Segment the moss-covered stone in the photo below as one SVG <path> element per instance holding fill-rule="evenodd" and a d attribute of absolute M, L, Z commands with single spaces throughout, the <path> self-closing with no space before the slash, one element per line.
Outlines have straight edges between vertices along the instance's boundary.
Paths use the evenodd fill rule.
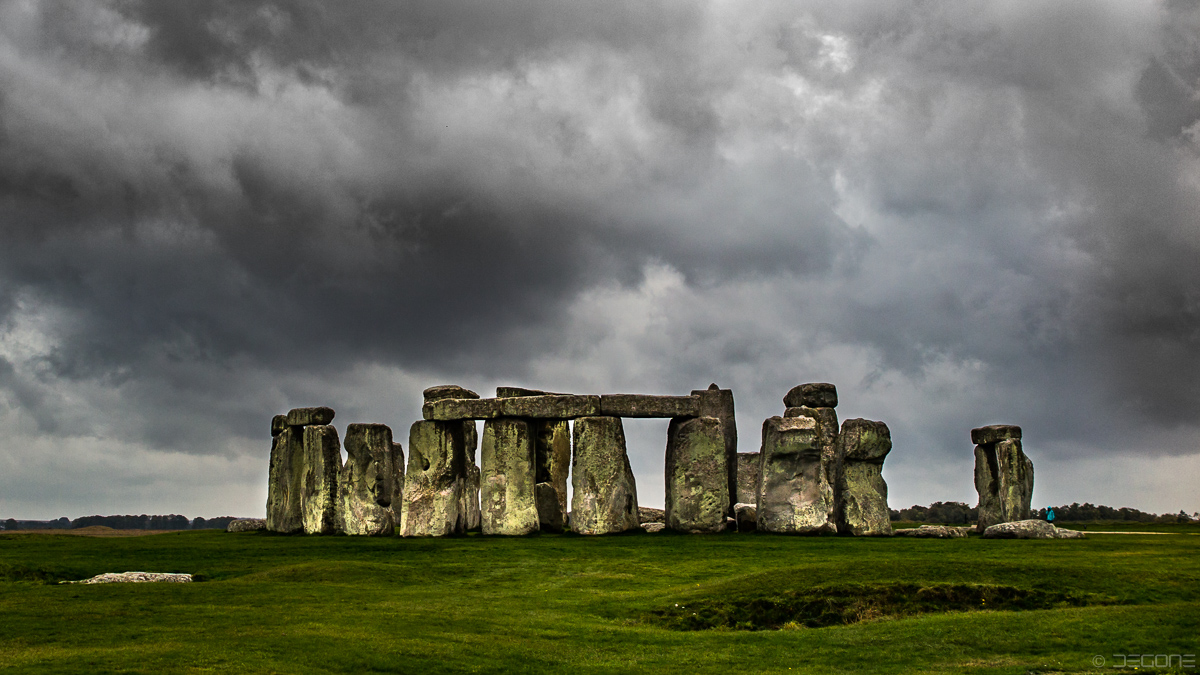
<path fill-rule="evenodd" d="M 1034 473 L 1032 462 L 1024 455 L 1021 440 L 1009 438 L 995 443 L 975 446 L 975 484 L 979 497 L 977 530 L 981 532 L 996 524 L 1026 520 L 1030 518 Z"/>
<path fill-rule="evenodd" d="M 692 533 L 720 532 L 724 530 L 729 509 L 729 487 L 725 441 L 721 421 L 715 417 L 673 418 L 668 429 L 665 474 L 665 521 L 669 529 Z"/>
<path fill-rule="evenodd" d="M 571 457 L 571 433 L 569 420 L 530 420 L 530 425 L 534 438 L 536 483 L 545 484 L 555 491 L 556 497 L 553 502 L 539 499 L 539 519 L 544 522 L 564 522 L 566 513 L 568 493 L 567 484 L 569 476 Z"/>
<path fill-rule="evenodd" d="M 335 417 L 335 413 L 331 408 L 325 407 L 309 407 L 290 410 L 287 416 L 287 425 L 292 426 L 329 425 Z"/>
<path fill-rule="evenodd" d="M 736 503 L 756 504 L 759 490 L 759 481 L 761 477 L 760 463 L 761 455 L 758 451 L 747 453 L 737 453 L 736 460 L 738 465 L 737 474 Z"/>
<path fill-rule="evenodd" d="M 601 397 L 592 395 L 587 396 L 567 395 L 541 395 L 531 396 L 482 399 L 444 399 L 425 403 L 421 409 L 424 419 L 445 421 L 471 419 L 491 419 L 499 417 L 513 417 L 547 419 L 565 419 L 599 414 Z"/>
<path fill-rule="evenodd" d="M 839 479 L 838 474 L 841 465 L 837 453 L 837 439 L 839 432 L 839 425 L 836 410 L 832 407 L 819 407 L 800 406 L 787 408 L 784 417 L 808 417 L 814 419 L 817 423 L 817 440 L 821 449 L 822 465 L 826 474 L 826 479 L 831 486 L 837 486 Z"/>
<path fill-rule="evenodd" d="M 786 407 L 808 407 L 817 408 L 828 407 L 832 408 L 837 406 L 838 402 L 836 387 L 829 383 L 808 383 L 795 386 L 785 395 L 783 400 Z"/>
<path fill-rule="evenodd" d="M 497 418 L 485 422 L 480 449 L 481 490 L 481 521 L 483 534 L 508 535 L 523 535 L 537 531 L 539 523 L 535 485 L 534 450 L 528 422 L 522 419 L 510 418 Z"/>
<path fill-rule="evenodd" d="M 480 492 L 481 473 L 476 461 L 477 449 L 479 445 L 479 437 L 475 420 L 463 420 L 463 427 L 464 449 L 466 463 L 464 488 L 462 492 L 463 505 L 462 510 L 466 519 L 466 527 L 468 531 L 479 531 L 481 527 Z"/>
<path fill-rule="evenodd" d="M 622 532 L 640 527 L 638 512 L 636 485 L 627 454 L 621 418 L 605 417 L 583 417 L 575 420 L 573 435 L 572 483 L 573 493 L 571 503 L 570 526 L 573 532 L 592 535 Z"/>
<path fill-rule="evenodd" d="M 835 511 L 839 533 L 860 536 L 889 536 L 892 532 L 887 500 L 887 486 L 881 473 L 884 460 L 892 447 L 889 428 L 884 423 L 857 418 L 844 421 L 838 436 L 836 454 L 841 464 L 838 473 L 839 481 L 835 489 Z"/>
<path fill-rule="evenodd" d="M 303 480 L 302 472 L 298 470 L 303 461 L 303 427 L 290 427 L 285 425 L 284 429 L 273 437 L 269 468 L 268 491 L 266 510 L 266 527 L 269 531 L 283 533 L 303 532 L 302 505 L 301 501 Z"/>
<path fill-rule="evenodd" d="M 660 418 L 693 417 L 700 415 L 700 401 L 698 396 L 662 396 L 631 394 L 607 394 L 601 396 L 599 415 L 604 416 L 639 418 Z"/>
<path fill-rule="evenodd" d="M 414 423 L 410 429 L 409 450 L 401 515 L 400 532 L 402 536 L 444 536 L 464 533 L 466 526 L 466 516 L 462 508 L 462 492 L 465 488 L 466 465 L 462 423 L 458 422 L 443 422 L 423 420 Z"/>
<path fill-rule="evenodd" d="M 272 436 L 277 436 L 288 428 L 287 420 L 287 415 L 275 415 L 272 419 L 271 432 Z"/>
<path fill-rule="evenodd" d="M 394 495 L 397 473 L 392 463 L 394 455 L 392 430 L 384 424 L 350 424 L 347 428 L 345 447 L 347 458 L 339 473 L 338 496 L 338 530 L 346 535 L 388 536 L 394 533 L 394 522 L 390 505 Z"/>
<path fill-rule="evenodd" d="M 479 395 L 475 392 L 457 385 L 447 384 L 449 385 L 439 385 L 428 388 L 423 391 L 423 398 L 424 402 L 428 402 L 446 399 L 478 399 Z"/>
<path fill-rule="evenodd" d="M 1021 427 L 1014 425 L 990 425 L 970 430 L 971 434 L 972 442 L 978 445 L 987 445 L 996 443 L 1000 441 L 1012 439 L 1019 440 L 1023 437 Z"/>
<path fill-rule="evenodd" d="M 338 477 L 341 467 L 341 449 L 337 429 L 328 425 L 312 425 L 303 428 L 303 456 L 299 468 L 301 476 L 301 500 L 303 529 L 306 534 L 334 534 L 337 530 Z"/>
<path fill-rule="evenodd" d="M 784 418 L 774 417 L 764 420 L 762 436 L 760 491 L 757 502 L 758 529 L 767 532 L 805 534 L 820 534 L 837 532 L 833 521 L 834 509 L 834 491 L 823 465 L 823 455 L 818 432 L 818 420 L 805 416 Z"/>
<path fill-rule="evenodd" d="M 402 515 L 406 462 L 402 444 L 392 441 L 391 462 L 394 472 L 392 484 L 393 489 L 391 502 L 389 507 L 394 525 L 394 531 L 398 533 Z"/>
<path fill-rule="evenodd" d="M 536 483 L 535 491 L 539 521 L 539 529 L 544 532 L 559 533 L 563 532 L 565 524 L 565 510 L 561 508 L 559 504 L 558 493 L 554 486 L 549 483 Z"/>
<path fill-rule="evenodd" d="M 728 488 L 730 503 L 726 515 L 730 517 L 734 516 L 734 506 L 738 500 L 739 471 L 740 467 L 737 457 L 738 441 L 736 425 L 734 398 L 731 390 L 720 388 L 713 382 L 706 390 L 693 390 L 691 394 L 698 397 L 700 402 L 700 415 L 704 417 L 714 417 L 720 420 L 723 429 L 728 479 Z"/>

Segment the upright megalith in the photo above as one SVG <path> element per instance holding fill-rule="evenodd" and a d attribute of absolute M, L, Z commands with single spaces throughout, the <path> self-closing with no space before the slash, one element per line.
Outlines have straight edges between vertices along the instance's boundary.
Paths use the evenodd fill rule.
<path fill-rule="evenodd" d="M 775 416 L 764 421 L 762 435 L 760 490 L 757 501 L 757 526 L 759 530 L 779 533 L 814 534 L 835 533 L 834 512 L 834 492 L 823 463 L 818 421 L 808 416 L 786 417 Z"/>
<path fill-rule="evenodd" d="M 567 487 L 571 458 L 571 432 L 569 419 L 543 419 L 527 418 L 533 441 L 538 514 L 542 529 L 553 532 L 562 531 L 566 518 L 568 491 Z M 568 396 L 563 394 L 510 386 L 501 386 L 496 389 L 496 398 L 508 398 L 546 396 Z M 554 499 L 550 499 L 547 491 L 553 492 Z"/>
<path fill-rule="evenodd" d="M 1021 427 L 1012 425 L 993 425 L 973 429 L 971 434 L 975 447 L 975 484 L 979 497 L 977 531 L 983 532 L 992 525 L 1029 519 L 1034 479 L 1033 465 L 1023 452 L 1021 438 Z"/>
<path fill-rule="evenodd" d="M 712 383 L 706 390 L 694 390 L 690 393 L 700 399 L 699 415 L 719 419 L 722 426 L 724 445 L 726 453 L 726 465 L 728 480 L 729 505 L 726 515 L 732 518 L 735 514 L 734 506 L 738 501 L 737 496 L 739 476 L 739 464 L 737 460 L 737 449 L 738 445 L 733 392 L 729 389 L 721 389 L 716 383 Z"/>
<path fill-rule="evenodd" d="M 483 534 L 522 535 L 538 531 L 539 523 L 535 484 L 533 440 L 530 435 L 530 426 L 527 421 L 515 418 L 496 418 L 485 421 L 480 452 L 481 490 L 481 521 Z"/>
<path fill-rule="evenodd" d="M 616 417 L 594 416 L 575 419 L 573 434 L 572 487 L 570 526 L 574 532 L 593 535 L 623 532 L 640 527 L 635 479 L 628 458 L 621 419 Z"/>
<path fill-rule="evenodd" d="M 857 418 L 844 421 L 837 439 L 837 456 L 841 462 L 835 494 L 837 528 L 839 533 L 860 536 L 886 536 L 892 534 L 887 498 L 887 486 L 882 476 L 882 464 L 892 447 L 890 431 L 885 423 Z"/>
<path fill-rule="evenodd" d="M 481 475 L 480 469 L 476 461 L 477 451 L 479 444 L 479 434 L 474 420 L 463 420 L 463 429 L 465 469 L 464 487 L 462 493 L 462 512 L 465 516 L 465 526 L 468 531 L 479 531 L 481 527 L 481 511 L 480 507 Z"/>
<path fill-rule="evenodd" d="M 465 532 L 467 518 L 463 510 L 463 492 L 466 483 L 465 472 L 466 463 L 462 421 L 446 422 L 423 420 L 414 423 L 410 429 L 408 458 L 401 514 L 400 530 L 401 536 L 443 536 Z"/>
<path fill-rule="evenodd" d="M 385 536 L 393 534 L 394 526 L 391 504 L 394 497 L 398 473 L 393 463 L 395 454 L 392 430 L 384 424 L 350 424 L 347 428 L 344 446 L 348 457 L 340 472 L 338 484 L 338 531 L 348 535 Z"/>
<path fill-rule="evenodd" d="M 337 529 L 338 481 L 341 465 L 341 449 L 337 429 L 329 425 L 313 425 L 303 427 L 303 439 L 301 497 L 303 530 L 307 534 L 335 534 Z"/>
<path fill-rule="evenodd" d="M 692 533 L 720 532 L 726 528 L 726 515 L 729 510 L 729 482 L 728 459 L 722 421 L 716 417 L 674 418 L 668 428 L 665 474 L 665 518 L 667 527 L 673 530 Z"/>
<path fill-rule="evenodd" d="M 272 445 L 269 467 L 268 494 L 266 508 L 266 529 L 273 532 L 292 533 L 303 531 L 301 501 L 300 474 L 292 468 L 298 467 L 302 461 L 303 445 L 303 427 L 288 427 L 286 415 L 275 415 L 272 421 Z"/>
<path fill-rule="evenodd" d="M 391 460 L 395 473 L 395 477 L 392 483 L 393 492 L 389 509 L 391 513 L 394 529 L 398 530 L 402 514 L 406 463 L 402 444 L 393 441 L 391 451 Z"/>
<path fill-rule="evenodd" d="M 761 452 L 750 452 L 746 453 L 737 453 L 736 457 L 737 465 L 737 472 L 736 503 L 755 504 L 759 490 L 761 456 Z"/>

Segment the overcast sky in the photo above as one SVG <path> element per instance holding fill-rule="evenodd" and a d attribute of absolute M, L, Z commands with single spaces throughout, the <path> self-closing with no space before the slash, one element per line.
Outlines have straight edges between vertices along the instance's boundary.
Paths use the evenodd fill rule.
<path fill-rule="evenodd" d="M 783 413 L 782 395 L 803 381 L 836 383 L 840 417 L 885 420 L 895 443 L 884 470 L 894 508 L 946 499 L 975 503 L 971 427 L 1018 423 L 1036 470 L 1035 506 L 1087 501 L 1161 512 L 1200 509 L 1200 11 L 1193 2 L 613 2 L 39 2 L 12 0 L 0 7 L 0 517 L 48 518 L 117 513 L 263 516 L 272 414 L 307 405 L 333 406 L 340 432 L 352 421 L 389 423 L 404 446 L 426 386 L 455 382 L 489 396 L 499 384 L 572 392 L 684 394 L 714 382 L 735 391 L 741 452 L 758 450 L 762 419 Z M 666 421 L 626 422 L 641 503 L 661 507 Z"/>

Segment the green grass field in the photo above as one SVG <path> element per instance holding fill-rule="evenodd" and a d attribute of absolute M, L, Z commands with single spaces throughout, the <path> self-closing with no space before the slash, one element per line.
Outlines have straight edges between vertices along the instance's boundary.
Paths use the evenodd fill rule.
<path fill-rule="evenodd" d="M 663 533 L 590 538 L 567 534 L 512 538 L 472 536 L 437 540 L 296 537 L 199 531 L 126 538 L 97 538 L 32 534 L 0 534 L 0 672 L 468 672 L 970 673 L 1123 672 L 1115 655 L 1200 653 L 1200 530 L 1191 526 L 1167 535 L 1093 535 L 1085 540 L 1022 541 L 807 538 L 756 534 L 692 536 Z M 192 584 L 58 585 L 56 581 L 129 570 L 195 573 L 203 580 Z M 1196 672 L 1195 668 L 1141 668 L 1138 672 Z"/>

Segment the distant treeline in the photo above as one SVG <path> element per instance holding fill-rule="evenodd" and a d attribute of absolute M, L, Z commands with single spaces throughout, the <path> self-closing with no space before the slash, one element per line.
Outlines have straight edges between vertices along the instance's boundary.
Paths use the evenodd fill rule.
<path fill-rule="evenodd" d="M 0 529 L 9 530 L 31 530 L 70 529 L 94 526 L 103 526 L 123 530 L 178 530 L 225 529 L 229 522 L 237 518 L 231 516 L 208 519 L 201 517 L 190 519 L 181 515 L 142 515 L 85 516 L 71 520 L 63 517 L 56 520 L 42 521 L 8 519 L 0 523 Z"/>
<path fill-rule="evenodd" d="M 1124 521 L 1131 522 L 1184 523 L 1200 518 L 1200 514 L 1189 515 L 1182 510 L 1177 514 L 1153 514 L 1126 507 L 1116 508 L 1100 505 L 1072 503 L 1074 504 L 1053 507 L 1055 514 L 1055 521 L 1089 522 L 1094 521 Z M 978 509 L 961 502 L 936 502 L 928 506 L 915 505 L 906 509 L 890 510 L 890 520 L 916 522 L 955 524 L 963 524 L 975 522 L 978 517 Z M 1044 520 L 1048 517 L 1048 508 L 1041 508 L 1034 513 L 1034 517 Z"/>

